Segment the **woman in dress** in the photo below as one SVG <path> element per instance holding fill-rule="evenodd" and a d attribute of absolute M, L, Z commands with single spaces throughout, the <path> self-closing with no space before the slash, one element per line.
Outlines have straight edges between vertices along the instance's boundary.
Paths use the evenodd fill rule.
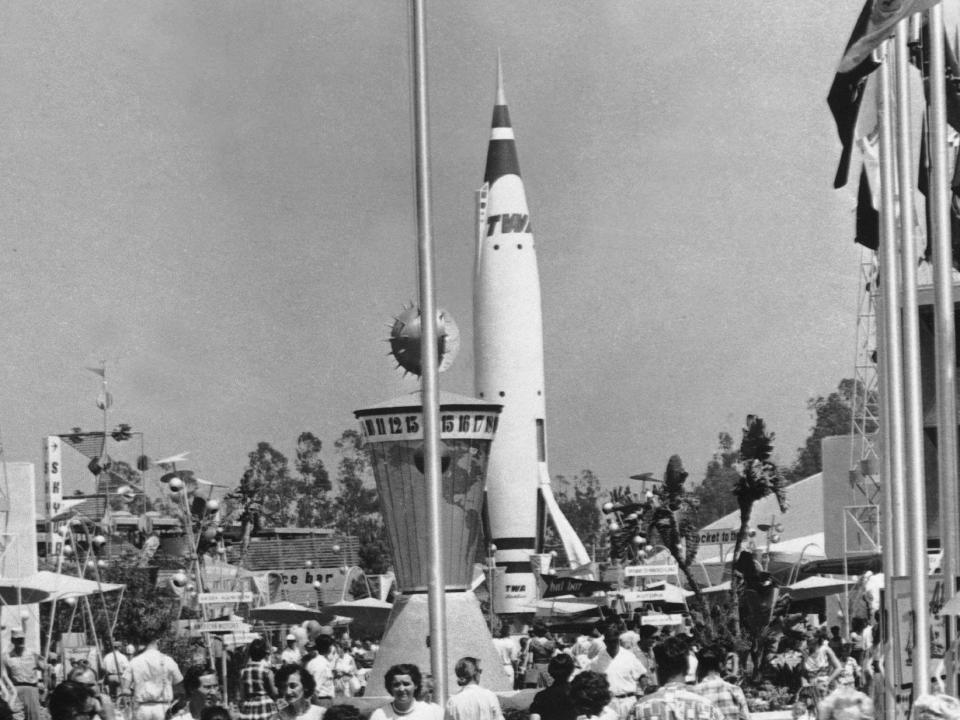
<path fill-rule="evenodd" d="M 340 655 L 335 659 L 333 668 L 335 697 L 353 697 L 359 689 L 358 666 L 352 653 L 349 640 L 343 643 Z"/>
<path fill-rule="evenodd" d="M 321 720 L 326 709 L 311 702 L 316 687 L 314 677 L 300 665 L 284 665 L 276 674 L 276 685 L 281 698 L 280 709 L 273 720 Z"/>
<path fill-rule="evenodd" d="M 422 677 L 418 667 L 414 664 L 404 663 L 389 667 L 385 675 L 385 687 L 393 699 L 388 705 L 376 709 L 371 715 L 369 720 L 443 720 L 443 709 L 438 705 L 418 700 L 422 689 Z"/>
<path fill-rule="evenodd" d="M 248 661 L 241 671 L 240 678 L 241 701 L 239 709 L 239 720 L 268 720 L 277 713 L 276 703 L 277 693 L 274 684 L 273 674 L 266 662 L 269 648 L 263 639 L 257 638 L 248 645 Z"/>

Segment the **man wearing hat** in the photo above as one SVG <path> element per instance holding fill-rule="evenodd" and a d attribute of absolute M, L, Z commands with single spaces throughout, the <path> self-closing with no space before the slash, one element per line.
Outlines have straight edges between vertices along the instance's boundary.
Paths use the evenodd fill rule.
<path fill-rule="evenodd" d="M 25 635 L 21 629 L 13 628 L 10 634 L 12 646 L 10 650 L 3 655 L 2 662 L 3 667 L 13 684 L 24 707 L 24 714 L 25 720 L 40 720 L 41 714 L 39 687 L 39 673 L 45 666 L 39 655 L 25 647 Z"/>
<path fill-rule="evenodd" d="M 296 635 L 288 634 L 285 639 L 286 645 L 280 656 L 282 665 L 296 665 L 300 663 L 301 659 L 301 653 L 297 643 Z"/>

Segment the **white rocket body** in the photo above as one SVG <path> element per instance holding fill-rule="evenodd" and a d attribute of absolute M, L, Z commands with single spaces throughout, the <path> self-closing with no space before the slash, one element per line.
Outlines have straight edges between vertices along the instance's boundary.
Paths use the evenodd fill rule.
<path fill-rule="evenodd" d="M 481 398 L 503 404 L 497 435 L 491 449 L 487 473 L 487 506 L 492 545 L 496 546 L 495 560 L 500 576 L 494 588 L 494 610 L 498 613 L 529 613 L 535 610 L 537 591 L 530 558 L 542 545 L 538 523 L 538 492 L 542 493 L 573 566 L 589 561 L 589 556 L 565 519 L 560 515 L 550 489 L 546 447 L 543 333 L 539 275 L 529 211 L 517 160 L 513 131 L 500 80 L 498 90 L 483 187 L 477 194 L 477 249 L 474 285 L 474 341 L 476 394 Z"/>

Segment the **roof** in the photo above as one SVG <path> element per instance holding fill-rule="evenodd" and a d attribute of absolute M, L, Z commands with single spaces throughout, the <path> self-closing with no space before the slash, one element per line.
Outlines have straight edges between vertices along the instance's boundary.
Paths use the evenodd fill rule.
<path fill-rule="evenodd" d="M 786 513 L 781 513 L 775 496 L 771 494 L 754 504 L 751 518 L 753 523 L 782 523 L 783 531 L 779 534 L 784 541 L 824 532 L 823 501 L 823 473 L 817 473 L 786 487 L 788 508 Z M 735 510 L 704 527 L 700 530 L 716 530 L 728 528 L 738 528 L 740 524 L 740 511 Z"/>
<path fill-rule="evenodd" d="M 354 415 L 359 417 L 387 410 L 399 411 L 400 410 L 418 411 L 422 408 L 421 391 L 414 392 L 404 395 L 354 411 Z M 461 395 L 444 391 L 439 391 L 439 407 L 451 410 L 461 409 L 484 410 L 501 410 L 504 405 L 478 398 Z"/>

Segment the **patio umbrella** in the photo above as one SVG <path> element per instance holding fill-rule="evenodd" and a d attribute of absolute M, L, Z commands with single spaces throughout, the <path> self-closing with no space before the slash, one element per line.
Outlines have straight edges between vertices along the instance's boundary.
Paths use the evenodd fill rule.
<path fill-rule="evenodd" d="M 792 600 L 800 601 L 824 597 L 841 593 L 848 587 L 854 584 L 852 581 L 815 575 L 803 579 L 786 587 Z"/>
<path fill-rule="evenodd" d="M 335 603 L 324 608 L 340 616 L 352 619 L 354 628 L 362 627 L 364 631 L 373 634 L 381 634 L 385 629 L 393 604 L 374 598 L 364 598 L 356 601 L 347 601 Z"/>
<path fill-rule="evenodd" d="M 33 587 L 26 585 L 19 585 L 14 581 L 4 579 L 0 584 L 0 604 L 5 605 L 31 604 L 45 601 L 49 599 L 50 593 L 43 589 Z"/>
<path fill-rule="evenodd" d="M 273 623 L 293 625 L 309 620 L 320 620 L 324 615 L 321 611 L 301 605 L 287 601 L 281 601 L 250 610 L 249 619 L 260 620 L 267 623 Z"/>

